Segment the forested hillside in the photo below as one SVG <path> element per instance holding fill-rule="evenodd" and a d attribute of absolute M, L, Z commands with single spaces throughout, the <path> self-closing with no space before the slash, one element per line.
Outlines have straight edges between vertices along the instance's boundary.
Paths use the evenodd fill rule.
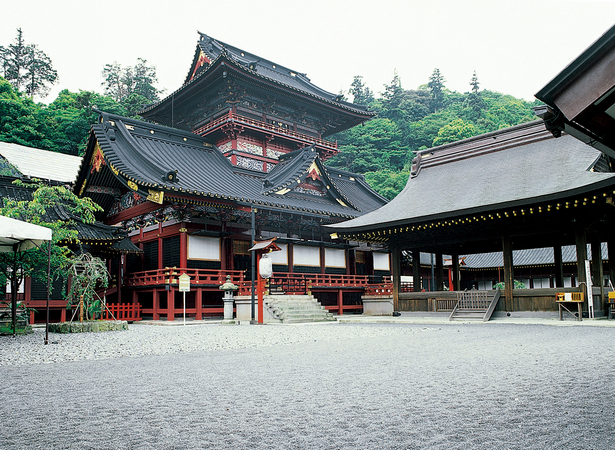
<path fill-rule="evenodd" d="M 375 118 L 362 125 L 333 136 L 338 142 L 339 154 L 328 161 L 329 165 L 364 174 L 367 181 L 382 195 L 391 200 L 405 186 L 414 152 L 537 119 L 532 109 L 538 102 L 529 102 L 507 95 L 487 90 L 481 90 L 475 73 L 470 80 L 468 93 L 459 93 L 448 90 L 445 86 L 443 77 L 439 70 L 435 69 L 428 83 L 413 90 L 403 89 L 397 73 L 389 85 L 384 86 L 384 90 L 377 99 L 371 90 L 365 85 L 361 76 L 356 76 L 348 92 L 354 103 L 368 105 L 371 111 L 378 113 Z"/>

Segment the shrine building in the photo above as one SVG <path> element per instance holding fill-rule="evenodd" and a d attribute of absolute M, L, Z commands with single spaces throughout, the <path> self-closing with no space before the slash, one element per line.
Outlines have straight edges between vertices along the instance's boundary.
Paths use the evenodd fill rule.
<path fill-rule="evenodd" d="M 253 263 L 250 250 L 255 240 L 274 239 L 281 251 L 271 253 L 274 273 L 269 286 L 281 292 L 310 292 L 332 313 L 362 312 L 361 295 L 390 275 L 389 253 L 380 246 L 332 240 L 324 226 L 359 217 L 386 204 L 387 200 L 370 188 L 363 176 L 324 165 L 325 161 L 338 152 L 336 142 L 326 138 L 368 120 L 375 115 L 363 106 L 353 104 L 314 85 L 304 73 L 293 70 L 200 33 L 195 54 L 183 85 L 160 102 L 150 105 L 140 113 L 144 121 L 101 112 L 98 123 L 93 126 L 74 189 L 78 195 L 89 197 L 105 209 L 96 218 L 108 225 L 124 229 L 143 253 L 127 255 L 114 265 L 119 288 L 106 298 L 112 303 L 129 303 L 140 308 L 143 317 L 172 320 L 182 312 L 177 277 L 184 272 L 191 277 L 191 289 L 187 296 L 187 315 L 197 319 L 222 315 L 222 294 L 219 289 L 228 274 L 239 287 L 241 296 L 249 294 Z"/>
<path fill-rule="evenodd" d="M 453 265 L 451 290 L 460 291 L 459 256 L 479 254 L 500 253 L 503 259 L 503 269 L 500 280 L 505 283 L 503 297 L 494 297 L 497 311 L 508 315 L 531 311 L 557 311 L 556 293 L 583 293 L 583 314 L 592 317 L 606 314 L 607 308 L 604 280 L 615 280 L 615 265 L 604 266 L 604 253 L 615 253 L 613 230 L 615 214 L 615 28 L 614 26 L 535 95 L 546 104 L 534 109 L 541 120 L 516 126 L 418 152 L 412 164 L 411 174 L 403 191 L 384 207 L 355 219 L 328 227 L 342 239 L 381 243 L 392 250 L 395 309 L 420 310 L 448 309 L 451 304 L 451 292 L 444 292 L 443 255 L 450 255 Z M 419 261 L 421 252 L 435 254 L 436 293 L 404 292 L 400 282 L 402 253 L 412 253 L 414 261 Z M 547 249 L 553 262 L 553 281 L 532 283 L 533 289 L 514 289 L 514 279 L 530 279 L 527 270 L 517 271 L 514 266 L 524 264 L 514 250 Z M 572 245 L 576 251 L 573 271 L 565 267 L 562 249 Z M 419 291 L 421 274 L 418 264 L 413 266 L 415 291 Z"/>

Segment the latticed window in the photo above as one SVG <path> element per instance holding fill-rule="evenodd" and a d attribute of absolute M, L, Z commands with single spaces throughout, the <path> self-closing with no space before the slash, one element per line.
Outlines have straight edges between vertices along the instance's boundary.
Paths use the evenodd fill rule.
<path fill-rule="evenodd" d="M 248 241 L 234 240 L 233 243 L 233 254 L 238 255 L 249 255 L 250 253 L 249 249 L 251 248 L 250 242 Z"/>

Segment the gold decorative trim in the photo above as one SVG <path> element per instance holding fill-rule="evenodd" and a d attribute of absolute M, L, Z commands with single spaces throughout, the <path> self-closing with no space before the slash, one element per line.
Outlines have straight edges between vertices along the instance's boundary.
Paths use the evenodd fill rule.
<path fill-rule="evenodd" d="M 149 194 L 146 199 L 152 202 L 159 204 L 163 204 L 164 198 L 164 192 L 162 191 L 158 191 L 148 190 Z"/>
<path fill-rule="evenodd" d="M 129 180 L 127 180 L 127 183 L 128 187 L 135 191 L 139 190 L 138 189 L 138 185 L 135 183 Z"/>

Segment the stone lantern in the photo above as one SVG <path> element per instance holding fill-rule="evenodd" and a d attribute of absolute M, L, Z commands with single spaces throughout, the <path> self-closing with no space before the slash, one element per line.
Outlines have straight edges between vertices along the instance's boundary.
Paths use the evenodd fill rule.
<path fill-rule="evenodd" d="M 221 286 L 219 288 L 224 291 L 224 295 L 223 299 L 224 303 L 224 317 L 223 324 L 234 324 L 235 322 L 233 319 L 233 304 L 234 300 L 233 291 L 237 290 L 239 287 L 231 282 L 231 276 L 227 275 L 225 283 Z"/>

